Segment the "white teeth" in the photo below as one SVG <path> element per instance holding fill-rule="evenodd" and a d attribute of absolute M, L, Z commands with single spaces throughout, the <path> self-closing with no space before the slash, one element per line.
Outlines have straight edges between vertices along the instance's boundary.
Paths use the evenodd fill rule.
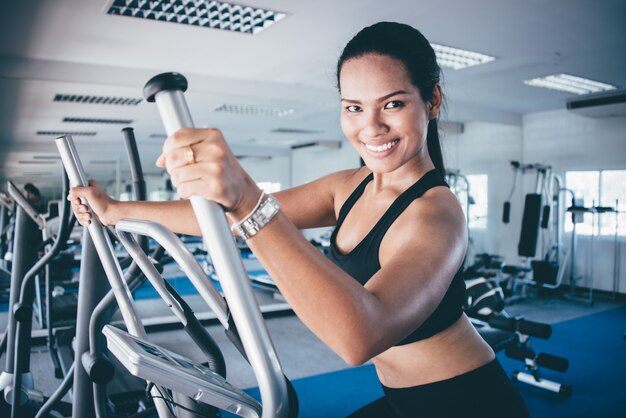
<path fill-rule="evenodd" d="M 385 144 L 378 146 L 374 146 L 369 144 L 365 144 L 366 148 L 371 151 L 378 152 L 382 152 L 387 150 L 393 147 L 398 141 L 398 139 L 395 139 Z"/>

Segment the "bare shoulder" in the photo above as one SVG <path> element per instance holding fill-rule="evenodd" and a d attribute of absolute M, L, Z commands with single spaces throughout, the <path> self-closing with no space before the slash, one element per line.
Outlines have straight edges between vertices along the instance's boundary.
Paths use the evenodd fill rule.
<path fill-rule="evenodd" d="M 453 258 L 458 258 L 461 262 L 467 246 L 467 229 L 464 214 L 457 199 L 447 187 L 436 187 L 429 190 L 421 197 L 413 201 L 390 228 L 381 247 L 381 263 L 399 251 L 404 251 L 408 249 L 412 249 L 425 255 L 429 253 L 431 257 L 438 258 L 436 253 L 458 254 Z"/>
<path fill-rule="evenodd" d="M 345 170 L 334 173 L 335 177 L 334 181 L 335 189 L 335 204 L 341 206 L 347 198 L 354 190 L 371 172 L 370 170 L 365 167 L 360 167 L 362 168 Z"/>

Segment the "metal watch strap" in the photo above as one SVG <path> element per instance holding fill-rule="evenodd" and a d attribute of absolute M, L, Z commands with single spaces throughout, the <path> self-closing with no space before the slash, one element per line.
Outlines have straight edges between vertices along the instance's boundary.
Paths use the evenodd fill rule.
<path fill-rule="evenodd" d="M 267 199 L 261 203 L 255 211 L 246 219 L 244 221 L 233 226 L 233 229 L 242 239 L 247 240 L 258 233 L 261 229 L 269 223 L 278 212 L 280 208 L 279 202 L 272 196 L 268 195 Z"/>

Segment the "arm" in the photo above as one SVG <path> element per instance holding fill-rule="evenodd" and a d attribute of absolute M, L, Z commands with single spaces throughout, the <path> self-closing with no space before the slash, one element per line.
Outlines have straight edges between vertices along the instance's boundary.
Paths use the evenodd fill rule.
<path fill-rule="evenodd" d="M 467 238 L 462 211 L 451 191 L 436 187 L 411 204 L 388 231 L 381 247 L 381 268 L 364 287 L 336 266 L 306 241 L 289 215 L 301 226 L 313 219 L 329 221 L 328 193 L 332 193 L 334 208 L 343 198 L 334 196 L 342 183 L 329 182 L 319 197 L 327 211 L 318 217 L 304 216 L 299 219 L 298 209 L 306 215 L 308 202 L 318 200 L 318 195 L 299 195 L 307 204 L 294 204 L 297 191 L 285 198 L 286 208 L 247 243 L 275 281 L 283 294 L 304 323 L 333 350 L 351 364 L 359 364 L 391 347 L 424 322 L 441 300 L 464 256 Z M 226 207 L 232 220 L 239 221 L 254 208 L 260 192 L 258 188 L 239 164 L 220 131 L 215 129 L 181 129 L 168 138 L 157 164 L 166 167 L 181 198 L 199 194 Z M 190 165 L 185 158 L 185 148 L 191 148 L 197 158 Z M 357 179 L 346 174 L 345 179 Z"/>
<path fill-rule="evenodd" d="M 86 206 L 81 204 L 80 197 L 85 198 L 100 221 L 105 225 L 114 225 L 121 219 L 137 219 L 153 221 L 163 225 L 175 233 L 194 235 L 201 235 L 192 207 L 188 200 L 160 202 L 131 201 L 125 202 L 118 201 L 109 197 L 104 189 L 94 180 L 90 180 L 90 187 L 73 187 L 68 198 L 72 201 L 72 209 L 82 225 L 87 226 L 91 220 L 91 216 L 88 212 Z M 347 170 L 328 175 L 317 180 L 295 188 L 285 190 L 275 194 L 288 218 L 300 229 L 335 225 L 335 219 L 334 196 L 337 184 L 351 179 L 356 170 Z M 229 220 L 232 224 L 233 220 L 230 215 Z"/>
<path fill-rule="evenodd" d="M 453 196 L 446 196 L 450 191 L 433 190 L 411 205 L 388 232 L 381 246 L 381 269 L 363 287 L 323 256 L 302 238 L 295 227 L 284 215 L 279 215 L 247 243 L 262 263 L 296 313 L 309 328 L 349 364 L 358 365 L 384 351 L 404 338 L 425 321 L 439 304 L 462 261 L 465 250 L 466 235 L 462 213 Z"/>
<path fill-rule="evenodd" d="M 91 216 L 88 212 L 87 207 L 81 203 L 80 198 L 86 199 L 95 214 L 104 225 L 115 225 L 120 219 L 134 219 L 147 220 L 160 223 L 176 233 L 192 235 L 200 235 L 200 231 L 189 200 L 158 202 L 135 201 L 125 202 L 118 201 L 109 197 L 104 189 L 95 180 L 89 180 L 89 187 L 75 187 L 71 189 L 68 199 L 72 201 L 72 211 L 83 226 L 88 226 L 91 221 Z"/>

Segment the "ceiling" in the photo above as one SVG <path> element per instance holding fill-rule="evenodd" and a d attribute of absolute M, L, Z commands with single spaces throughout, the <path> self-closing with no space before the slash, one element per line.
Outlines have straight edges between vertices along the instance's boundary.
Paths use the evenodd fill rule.
<path fill-rule="evenodd" d="M 236 153 L 244 155 L 270 155 L 289 152 L 291 145 L 314 140 L 342 140 L 338 119 L 339 102 L 334 79 L 334 66 L 343 46 L 360 28 L 381 20 L 401 21 L 419 28 L 431 42 L 480 52 L 497 57 L 490 63 L 455 71 L 444 69 L 444 92 L 448 98 L 445 119 L 457 122 L 482 121 L 520 125 L 524 113 L 564 108 L 569 94 L 526 86 L 522 80 L 563 72 L 626 87 L 626 3 L 622 0 L 448 0 L 428 1 L 390 0 L 383 3 L 370 0 L 318 0 L 314 1 L 242 0 L 242 4 L 284 12 L 288 16 L 260 34 L 254 35 L 105 14 L 111 0 L 23 0 L 4 3 L 0 21 L 0 181 L 12 179 L 19 185 L 31 180 L 45 189 L 60 184 L 60 164 L 55 157 L 54 134 L 37 135 L 37 131 L 90 132 L 90 136 L 73 136 L 88 174 L 100 180 L 114 178 L 119 163 L 121 176 L 129 177 L 120 130 L 126 126 L 134 127 L 146 172 L 158 173 L 153 163 L 165 138 L 155 105 L 143 101 L 136 106 L 54 102 L 55 94 L 96 95 L 141 99 L 143 84 L 156 73 L 178 71 L 189 79 L 189 90 L 186 94 L 196 126 L 221 127 Z M 281 116 L 237 115 L 213 111 L 222 104 L 258 105 L 294 109 L 292 114 Z M 66 117 L 129 120 L 129 124 L 63 122 Z"/>

